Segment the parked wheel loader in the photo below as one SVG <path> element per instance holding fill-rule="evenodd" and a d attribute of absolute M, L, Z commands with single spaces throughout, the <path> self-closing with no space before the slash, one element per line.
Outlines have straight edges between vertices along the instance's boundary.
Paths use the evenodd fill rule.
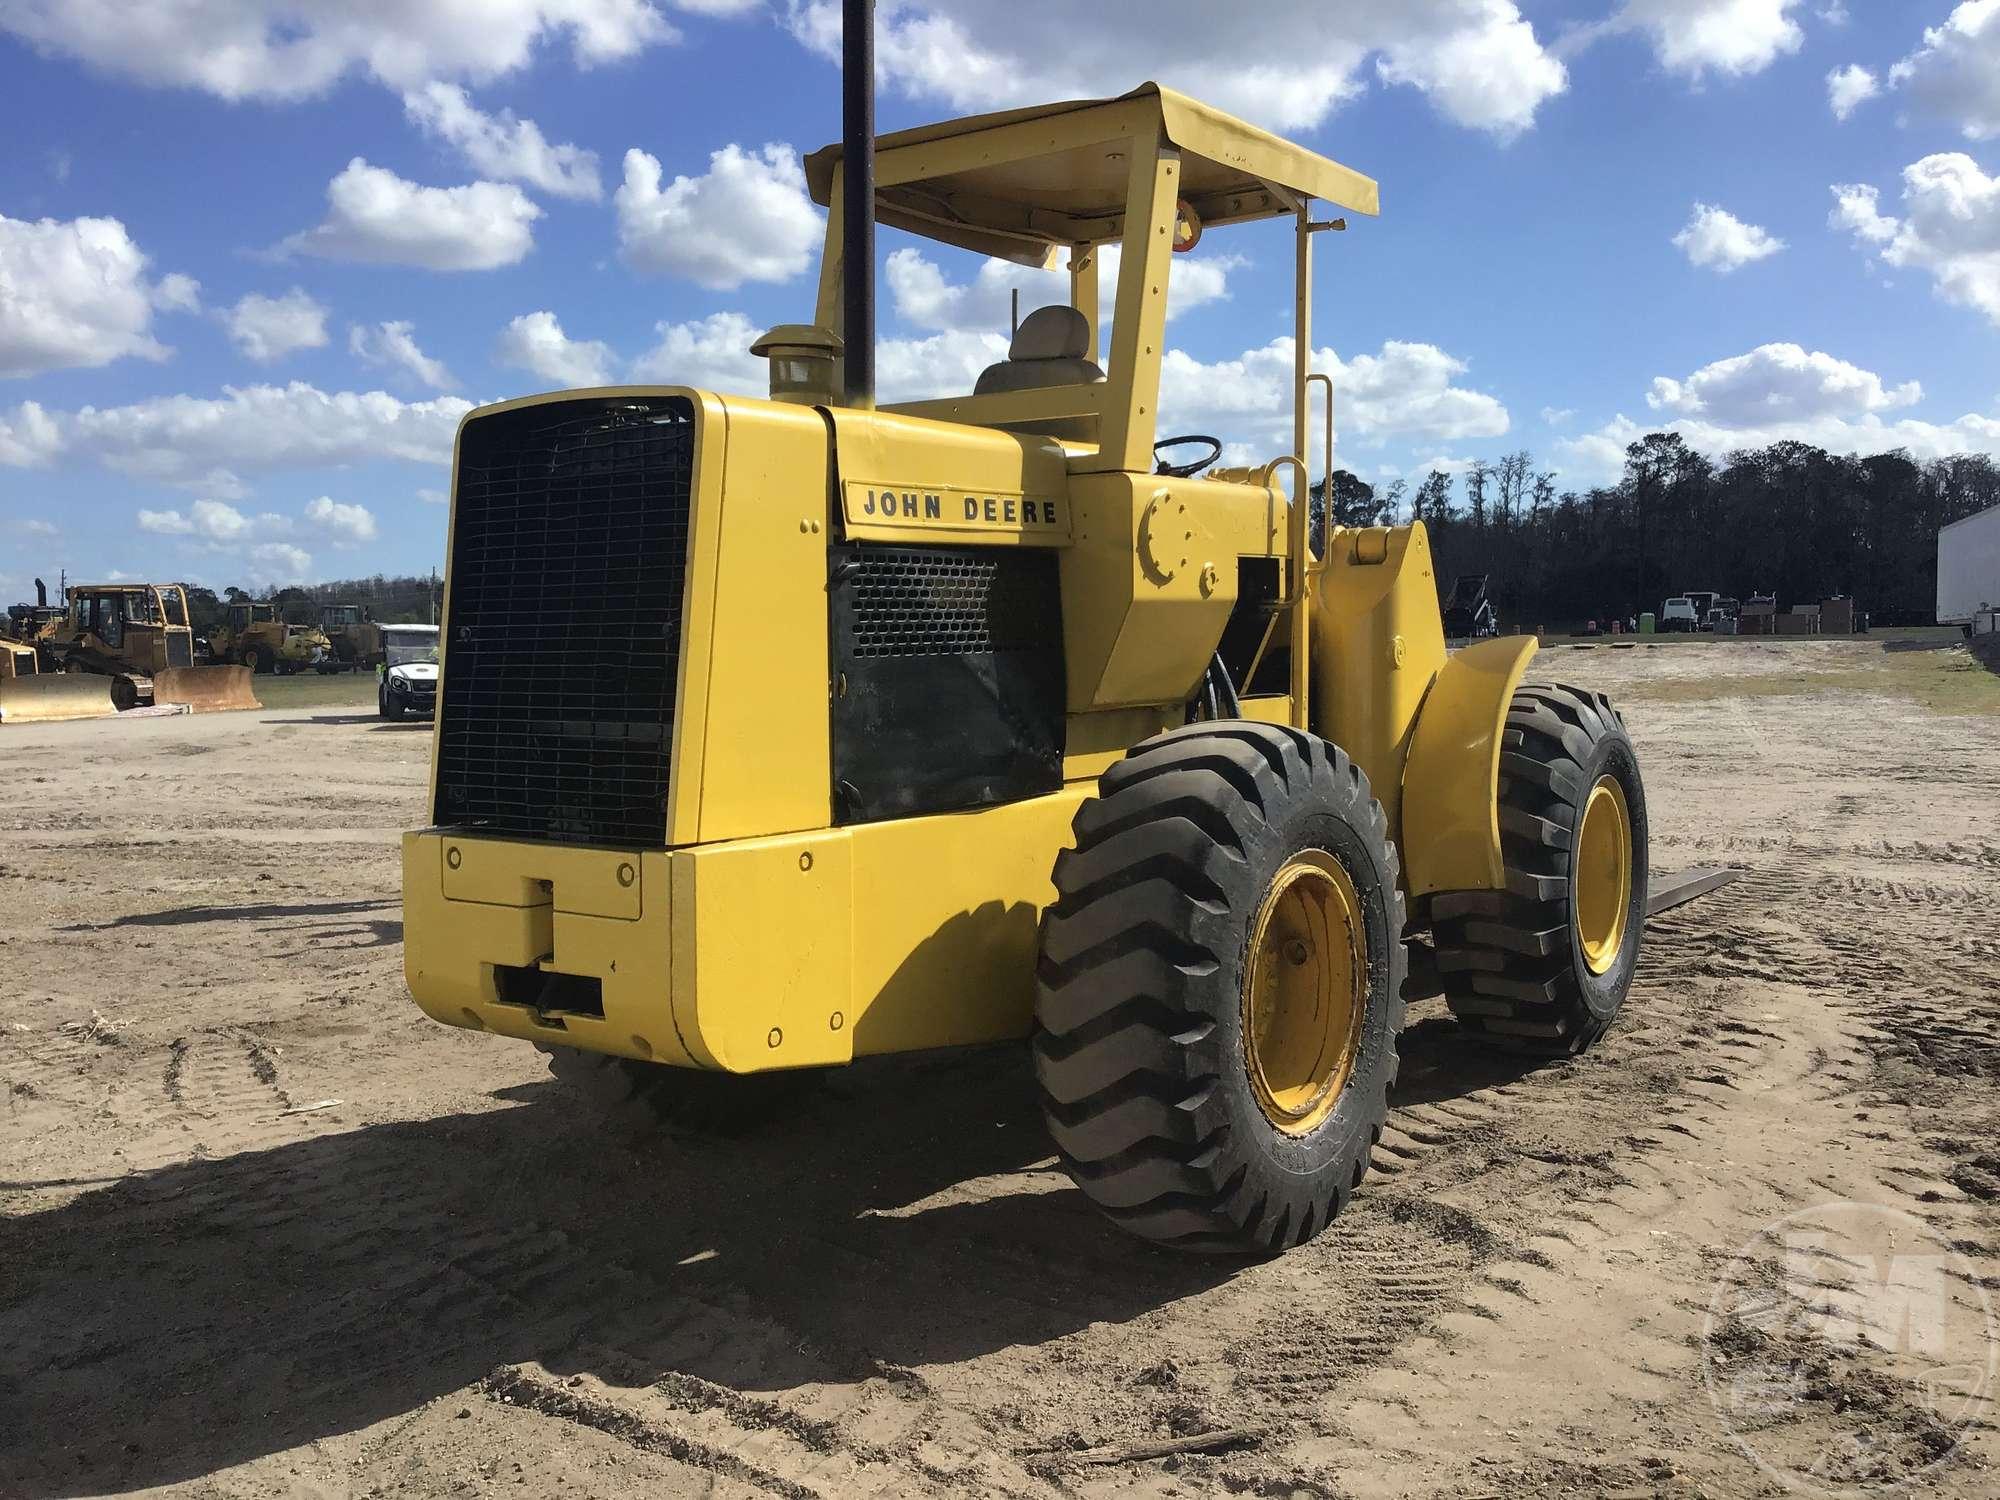
<path fill-rule="evenodd" d="M 324 605 L 320 617 L 320 629 L 328 644 L 328 654 L 317 667 L 323 673 L 345 670 L 373 669 L 384 662 L 383 627 L 374 621 L 366 607 L 352 604 Z"/>
<path fill-rule="evenodd" d="M 36 691 L 56 710 L 37 717 L 83 717 L 159 704 L 184 704 L 194 711 L 218 711 L 258 707 L 245 674 L 238 668 L 194 665 L 193 642 L 184 590 L 177 584 L 108 583 L 72 585 L 67 592 L 67 612 L 39 642 L 44 664 L 70 680 L 61 690 L 45 683 Z M 36 716 L 24 708 L 21 719 Z"/>
<path fill-rule="evenodd" d="M 973 117 L 874 138 L 866 33 L 850 4 L 847 132 L 805 163 L 812 196 L 829 210 L 815 321 L 766 334 L 771 400 L 666 385 L 565 391 L 476 409 L 457 435 L 430 819 L 403 840 L 406 983 L 431 1017 L 537 1044 L 558 1076 L 617 1109 L 716 1124 L 781 1112 L 791 1082 L 866 1055 L 1008 1040 L 1031 1045 L 1043 1114 L 1063 1166 L 1104 1215 L 1139 1237 L 1199 1252 L 1272 1254 L 1324 1231 L 1363 1179 L 1395 1076 L 1410 942 L 1428 940 L 1458 1023 L 1483 1042 L 1560 1056 L 1592 1045 L 1618 1015 L 1639 956 L 1647 885 L 1647 811 L 1635 746 L 1602 694 L 1528 679 L 1532 639 L 1489 639 L 1447 655 L 1431 554 L 1422 524 L 1309 531 L 1309 464 L 1333 472 L 1331 407 L 1314 423 L 1310 286 L 1315 241 L 1379 205 L 1369 177 L 1166 88 Z M 1290 442 L 1259 465 L 1217 468 L 1222 441 L 1158 429 L 1170 260 L 1202 237 L 1270 219 L 1288 226 L 1296 266 L 1290 408 L 1228 437 L 1253 447 L 1289 419 Z M 1068 304 L 1034 310 L 971 390 L 876 405 L 872 284 L 876 222 L 974 253 L 1069 269 Z"/>
<path fill-rule="evenodd" d="M 279 619 L 274 604 L 247 602 L 227 604 L 223 622 L 210 637 L 210 650 L 217 661 L 241 665 L 253 675 L 266 672 L 289 676 L 303 670 L 317 670 L 333 661 L 333 649 L 326 635 L 316 626 L 288 624 Z"/>

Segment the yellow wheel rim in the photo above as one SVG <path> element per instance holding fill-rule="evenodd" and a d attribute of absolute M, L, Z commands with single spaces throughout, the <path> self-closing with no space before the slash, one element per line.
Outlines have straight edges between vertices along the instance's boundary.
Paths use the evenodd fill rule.
<path fill-rule="evenodd" d="M 1586 965 L 1592 973 L 1603 974 L 1614 966 L 1625 943 L 1632 886 L 1632 837 L 1629 812 L 1622 786 L 1608 774 L 1596 782 L 1585 805 L 1575 846 L 1572 877 L 1577 931 Z"/>
<path fill-rule="evenodd" d="M 1360 903 L 1348 873 L 1330 853 L 1311 849 L 1294 856 L 1278 871 L 1257 913 L 1249 947 L 1250 969 L 1243 1002 L 1243 1034 L 1247 1068 L 1253 1092 L 1266 1118 L 1283 1133 L 1303 1136 L 1319 1126 L 1335 1108 L 1358 1055 L 1368 987 L 1367 941 Z"/>

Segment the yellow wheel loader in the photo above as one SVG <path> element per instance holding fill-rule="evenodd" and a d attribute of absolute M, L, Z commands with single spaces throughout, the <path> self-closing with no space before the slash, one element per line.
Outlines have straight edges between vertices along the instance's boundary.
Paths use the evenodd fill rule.
<path fill-rule="evenodd" d="M 372 669 L 384 662 L 383 629 L 362 606 L 350 604 L 324 606 L 321 611 L 320 629 L 327 642 L 327 656 L 316 665 L 319 672 L 328 673 L 344 670 Z"/>
<path fill-rule="evenodd" d="M 260 707 L 251 693 L 247 675 L 238 668 L 194 665 L 193 643 L 184 591 L 176 584 L 113 583 L 72 585 L 67 592 L 67 612 L 42 644 L 46 663 L 51 657 L 61 674 L 76 680 L 61 696 L 94 706 L 106 686 L 98 680 L 108 678 L 109 712 L 152 705 L 182 704 L 197 712 Z"/>
<path fill-rule="evenodd" d="M 1558 1055 L 1590 1046 L 1618 1014 L 1638 958 L 1647 888 L 1647 812 L 1635 750 L 1615 709 L 1597 693 L 1524 680 L 1535 642 L 1497 638 L 1447 656 L 1424 528 L 1312 526 L 1308 466 L 1332 473 L 1332 412 L 1313 422 L 1309 277 L 1322 204 L 1374 215 L 1378 186 L 1363 175 L 1163 87 L 873 136 L 867 32 L 850 3 L 847 132 L 806 162 L 813 197 L 830 210 L 815 321 L 766 334 L 771 400 L 669 386 L 574 390 L 474 410 L 457 435 L 429 826 L 404 837 L 405 976 L 416 1002 L 436 1020 L 536 1043 L 557 1073 L 614 1107 L 709 1123 L 771 1114 L 793 1081 L 863 1055 L 1014 1039 L 1031 1043 L 1046 1123 L 1068 1173 L 1106 1216 L 1141 1237 L 1197 1251 L 1272 1253 L 1323 1231 L 1362 1180 L 1396 1071 L 1408 943 L 1429 935 L 1454 1014 L 1481 1039 Z M 1171 256 L 1203 236 L 1265 219 L 1288 226 L 1297 269 L 1289 446 L 1251 467 L 1212 467 L 1222 443 L 1157 430 Z M 872 278 L 876 221 L 952 246 L 1070 272 L 1068 305 L 1035 310 L 969 392 L 875 405 Z"/>
<path fill-rule="evenodd" d="M 305 670 L 329 669 L 335 659 L 332 644 L 317 626 L 287 624 L 279 619 L 274 604 L 249 602 L 227 604 L 222 625 L 210 636 L 210 653 L 219 662 L 238 664 L 254 675 L 269 672 L 287 676 Z"/>

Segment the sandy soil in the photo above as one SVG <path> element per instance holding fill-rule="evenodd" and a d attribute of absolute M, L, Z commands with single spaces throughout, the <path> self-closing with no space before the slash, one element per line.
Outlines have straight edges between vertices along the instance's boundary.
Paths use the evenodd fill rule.
<path fill-rule="evenodd" d="M 1952 1248 L 1945 1297 L 1961 1330 L 2000 1281 L 2000 719 L 1932 714 L 1893 692 L 1735 696 L 1729 681 L 1839 665 L 1839 684 L 1891 660 L 1876 644 L 1739 645 L 1687 653 L 1550 650 L 1542 672 L 1624 695 L 1650 786 L 1656 867 L 1730 863 L 1751 872 L 1735 887 L 1655 922 L 1622 1024 L 1586 1059 L 1533 1068 L 1463 1046 L 1435 999 L 1414 1005 L 1392 1123 L 1353 1210 L 1310 1247 L 1265 1265 L 1182 1260 L 1121 1237 L 1052 1169 L 1022 1055 L 1010 1048 L 857 1068 L 753 1140 L 723 1145 L 608 1136 L 523 1046 L 426 1022 L 402 993 L 395 833 L 422 820 L 428 736 L 347 707 L 0 730 L 7 774 L 0 847 L 0 1495 L 742 1495 L 1759 1495 L 1781 1487 L 1734 1439 L 1707 1389 L 1775 1336 L 1735 1323 L 1704 1343 L 1705 1317 L 1733 1252 L 1780 1216 L 1836 1199 L 1897 1208 Z M 1915 1493 L 1992 1496 L 2000 1438 L 1977 1424 L 1951 1449 L 1906 1361 L 1864 1345 L 1810 1364 L 1808 1389 L 1751 1435 L 1766 1463 L 1825 1466 L 1828 1480 L 1896 1478 L 1944 1454 Z M 1065 1456 L 1093 1443 L 1253 1427 L 1255 1440 L 1215 1453 L 1091 1466 Z M 1690 672 L 1713 679 L 1704 697 L 1659 689 Z"/>

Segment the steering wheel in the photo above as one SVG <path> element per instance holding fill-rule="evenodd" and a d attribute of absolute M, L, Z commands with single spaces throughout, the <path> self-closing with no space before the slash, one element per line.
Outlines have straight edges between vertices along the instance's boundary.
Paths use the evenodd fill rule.
<path fill-rule="evenodd" d="M 1222 452 L 1222 443 L 1217 437 L 1199 434 L 1171 436 L 1154 443 L 1156 461 L 1155 474 L 1183 478 L 1195 476 L 1216 462 Z M 1161 450 L 1196 443 L 1208 445 L 1209 451 L 1195 460 L 1176 464 L 1158 458 Z"/>

